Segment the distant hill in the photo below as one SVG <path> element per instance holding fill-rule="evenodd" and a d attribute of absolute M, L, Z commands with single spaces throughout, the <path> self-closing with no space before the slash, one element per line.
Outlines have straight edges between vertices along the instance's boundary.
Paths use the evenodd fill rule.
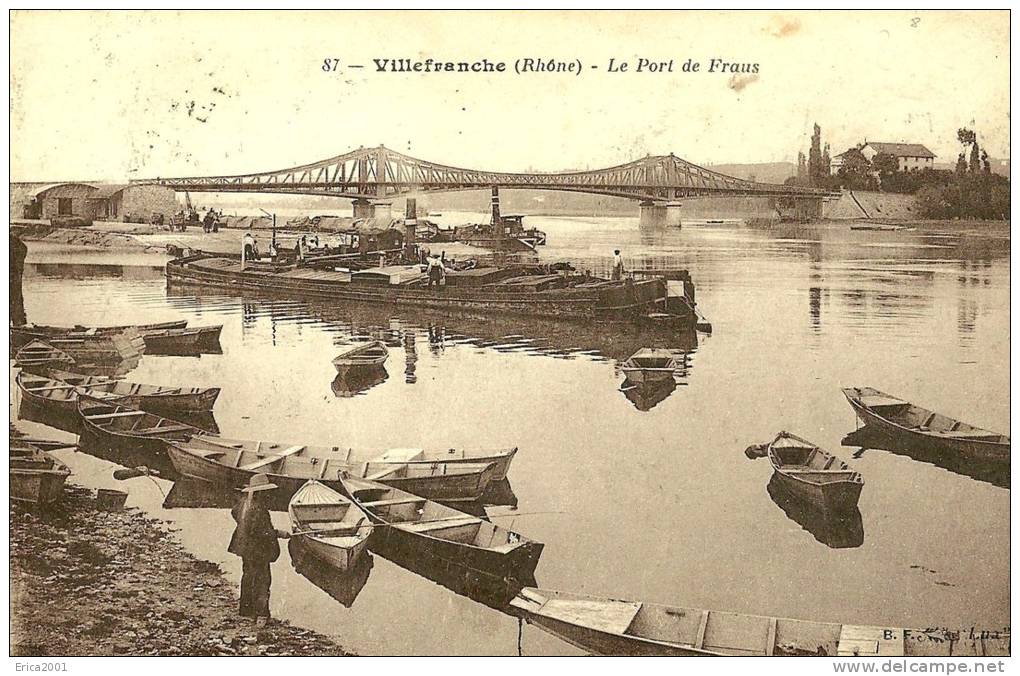
<path fill-rule="evenodd" d="M 738 164 L 727 164 L 707 165 L 708 169 L 746 180 L 754 180 L 760 182 L 782 184 L 786 179 L 797 175 L 797 164 L 790 162 L 774 162 L 772 163 Z"/>
<path fill-rule="evenodd" d="M 994 173 L 1009 178 L 1010 176 L 1010 159 L 1006 158 L 1002 159 L 990 158 L 992 173 Z M 940 170 L 955 170 L 955 162 L 935 162 L 933 168 Z"/>

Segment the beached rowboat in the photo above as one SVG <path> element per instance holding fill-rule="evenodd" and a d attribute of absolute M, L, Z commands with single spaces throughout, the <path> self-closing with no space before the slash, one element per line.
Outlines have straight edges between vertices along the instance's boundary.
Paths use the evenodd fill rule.
<path fill-rule="evenodd" d="M 70 474 L 70 470 L 62 462 L 25 441 L 10 438 L 10 499 L 16 502 L 36 506 L 46 505 L 58 501 L 62 496 L 65 481 Z"/>
<path fill-rule="evenodd" d="M 490 578 L 523 580 L 532 579 L 544 545 L 483 519 L 383 484 L 356 478 L 343 479 L 344 492 L 369 514 L 378 527 L 376 537 L 382 539 L 380 546 L 413 552 L 425 550 L 448 565 L 473 570 Z"/>
<path fill-rule="evenodd" d="M 774 477 L 779 487 L 790 495 L 806 501 L 819 508 L 839 512 L 850 510 L 856 506 L 864 484 L 863 478 L 842 460 L 804 439 L 784 431 L 779 433 L 764 449 L 774 470 Z M 754 457 L 753 451 L 760 447 L 752 447 L 748 449 L 748 457 Z"/>
<path fill-rule="evenodd" d="M 206 435 L 170 445 L 168 452 L 176 470 L 181 475 L 224 486 L 241 487 L 247 484 L 251 476 L 257 473 L 267 474 L 284 495 L 292 495 L 308 481 L 314 479 L 333 488 L 341 488 L 341 477 L 345 475 L 377 481 L 435 500 L 446 502 L 477 501 L 492 482 L 495 468 L 493 463 L 464 463 L 454 462 L 408 463 L 384 461 L 350 462 L 350 451 L 335 447 L 309 447 L 305 445 L 228 439 L 211 435 Z"/>
<path fill-rule="evenodd" d="M 46 373 L 49 377 L 22 372 L 15 378 L 23 398 L 47 411 L 71 417 L 76 415 L 78 393 L 106 401 L 111 401 L 152 413 L 183 413 L 207 411 L 211 410 L 220 392 L 220 388 L 187 388 L 151 385 L 111 379 L 100 376 L 89 376 L 51 369 Z"/>
<path fill-rule="evenodd" d="M 619 600 L 534 588 L 525 588 L 509 603 L 529 622 L 591 654 L 625 656 L 904 656 L 912 657 L 961 656 L 973 657 L 1009 655 L 1010 643 L 1009 630 L 989 632 L 932 630 L 915 630 L 786 619 Z"/>
<path fill-rule="evenodd" d="M 69 366 L 75 364 L 75 359 L 65 352 L 45 342 L 38 340 L 33 340 L 18 350 L 15 355 L 16 366 L 27 369 L 36 369 L 57 366 Z"/>
<path fill-rule="evenodd" d="M 974 459 L 1008 462 L 1010 458 L 1010 438 L 1005 435 L 979 428 L 921 407 L 869 387 L 843 389 L 843 393 L 858 417 L 866 425 L 871 426 L 883 436 L 894 442 L 909 448 L 918 448 L 954 454 Z"/>
<path fill-rule="evenodd" d="M 304 484 L 291 498 L 288 508 L 294 534 L 302 539 L 308 551 L 320 559 L 345 572 L 353 569 L 368 544 L 368 539 L 372 532 L 372 525 L 369 516 L 346 497 L 319 482 L 312 480 Z"/>
<path fill-rule="evenodd" d="M 111 451 L 123 451 L 133 454 L 150 455 L 157 459 L 166 459 L 166 441 L 183 441 L 206 432 L 197 427 L 125 406 L 118 403 L 99 400 L 79 393 L 77 404 L 81 423 L 80 443 L 84 446 L 93 445 Z"/>
<path fill-rule="evenodd" d="M 356 369 L 365 369 L 382 367 L 388 356 L 388 351 L 386 345 L 380 341 L 376 340 L 351 346 L 343 351 L 331 361 L 339 374 Z"/>

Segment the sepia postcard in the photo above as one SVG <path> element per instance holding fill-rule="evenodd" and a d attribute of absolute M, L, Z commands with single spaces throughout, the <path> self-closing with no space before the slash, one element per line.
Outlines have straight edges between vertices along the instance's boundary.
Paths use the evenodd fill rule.
<path fill-rule="evenodd" d="M 1005 672 L 1011 656 L 1010 225 L 1010 10 L 379 11 L 25 10 L 10 11 L 9 670 L 118 672 L 140 663 L 75 657 L 176 656 L 637 656 L 810 657 L 782 671 Z M 226 669 L 279 669 L 279 661 L 230 662 Z M 694 660 L 695 673 L 729 670 Z"/>

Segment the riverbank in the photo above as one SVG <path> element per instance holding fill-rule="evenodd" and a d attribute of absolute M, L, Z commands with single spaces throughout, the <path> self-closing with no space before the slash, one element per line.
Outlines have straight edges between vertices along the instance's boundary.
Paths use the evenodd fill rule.
<path fill-rule="evenodd" d="M 282 622 L 273 621 L 259 629 L 252 620 L 237 616 L 237 591 L 215 564 L 194 558 L 179 544 L 165 524 L 133 509 L 115 513 L 97 511 L 94 491 L 68 483 L 61 505 L 35 514 L 12 506 L 10 516 L 11 654 L 16 656 L 149 655 L 171 656 L 264 655 L 335 656 L 349 654 L 326 636 Z"/>

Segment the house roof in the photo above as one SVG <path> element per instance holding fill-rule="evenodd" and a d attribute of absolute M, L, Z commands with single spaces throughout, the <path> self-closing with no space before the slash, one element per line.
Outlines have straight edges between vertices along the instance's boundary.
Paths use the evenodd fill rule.
<path fill-rule="evenodd" d="M 869 146 L 877 152 L 892 155 L 896 157 L 928 157 L 933 158 L 937 156 L 922 144 L 902 143 L 868 142 L 865 146 Z"/>
<path fill-rule="evenodd" d="M 89 195 L 89 199 L 107 199 L 129 187 L 129 184 L 99 184 L 96 191 Z"/>

